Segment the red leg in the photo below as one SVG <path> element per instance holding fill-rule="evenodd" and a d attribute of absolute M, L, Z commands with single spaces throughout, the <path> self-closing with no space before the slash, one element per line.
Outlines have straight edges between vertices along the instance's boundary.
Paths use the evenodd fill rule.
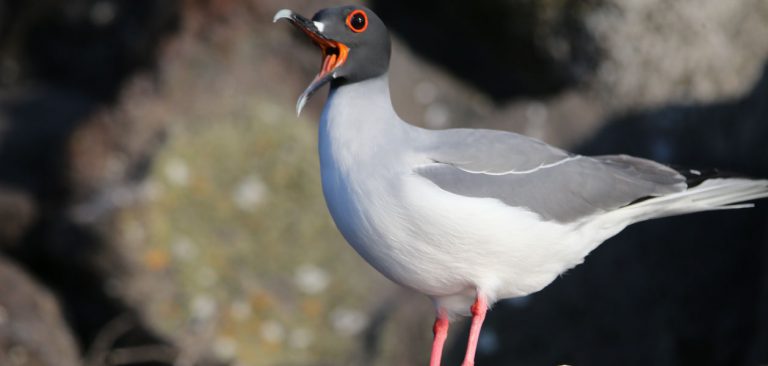
<path fill-rule="evenodd" d="M 488 306 L 487 301 L 482 294 L 478 293 L 475 303 L 472 305 L 471 310 L 473 316 L 470 331 L 468 344 L 464 361 L 461 366 L 473 366 L 475 357 L 476 350 L 481 328 L 485 317 Z"/>
<path fill-rule="evenodd" d="M 430 366 L 440 366 L 443 347 L 446 339 L 449 326 L 449 322 L 443 310 L 439 310 L 433 327 L 434 338 L 430 361 Z"/>

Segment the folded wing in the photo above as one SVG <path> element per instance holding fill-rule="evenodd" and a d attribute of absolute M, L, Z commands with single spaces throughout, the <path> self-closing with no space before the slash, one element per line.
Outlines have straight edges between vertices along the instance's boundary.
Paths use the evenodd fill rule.
<path fill-rule="evenodd" d="M 527 209 L 538 214 L 544 219 L 566 223 L 575 221 L 592 215 L 617 209 L 647 197 L 660 196 L 686 190 L 685 178 L 673 169 L 652 161 L 623 155 L 614 155 L 590 157 L 572 154 L 518 134 L 500 131 L 456 129 L 452 130 L 434 131 L 433 138 L 424 147 L 424 151 L 434 163 L 418 167 L 415 172 L 445 190 L 457 194 L 470 197 L 498 199 L 508 205 Z"/>

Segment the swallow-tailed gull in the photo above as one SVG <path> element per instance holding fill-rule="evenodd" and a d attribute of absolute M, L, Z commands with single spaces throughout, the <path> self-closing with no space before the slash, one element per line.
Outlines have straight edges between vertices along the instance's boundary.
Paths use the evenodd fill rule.
<path fill-rule="evenodd" d="M 434 301 L 437 312 L 430 365 L 438 366 L 450 319 L 455 315 L 473 315 L 464 366 L 473 365 L 479 334 L 488 307 L 499 299 L 523 296 L 539 291 L 568 269 L 580 264 L 588 253 L 630 224 L 649 219 L 702 211 L 748 207 L 737 203 L 768 196 L 768 181 L 696 176 L 697 171 L 683 172 L 649 160 L 625 155 L 585 156 L 570 153 L 531 138 L 509 132 L 479 129 L 427 130 L 404 122 L 395 112 L 390 97 L 388 73 L 391 49 L 387 28 L 377 15 L 363 6 L 345 6 L 321 10 L 310 20 L 289 10 L 278 11 L 273 20 L 286 19 L 308 36 L 322 51 L 322 69 L 297 101 L 299 113 L 310 96 L 324 84 L 331 83 L 319 127 L 319 152 L 323 191 L 330 213 L 343 236 L 362 257 L 390 280 L 427 295 Z M 696 185 L 684 176 L 693 175 Z"/>

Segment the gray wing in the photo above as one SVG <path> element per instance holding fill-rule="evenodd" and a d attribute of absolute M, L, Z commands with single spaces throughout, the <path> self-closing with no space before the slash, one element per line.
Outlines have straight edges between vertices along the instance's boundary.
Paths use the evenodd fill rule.
<path fill-rule="evenodd" d="M 537 140 L 511 132 L 481 129 L 450 129 L 430 131 L 430 137 L 424 147 L 426 153 L 432 157 L 436 162 L 442 162 L 458 166 L 467 171 L 481 173 L 497 174 L 512 171 L 527 171 L 536 168 L 541 165 L 552 164 L 574 155 Z"/>
<path fill-rule="evenodd" d="M 611 211 L 645 197 L 658 196 L 681 191 L 686 188 L 685 178 L 673 169 L 652 161 L 623 155 L 589 157 L 571 154 L 527 137 L 507 132 L 484 130 L 459 130 L 435 131 L 424 151 L 435 163 L 416 168 L 416 173 L 431 181 L 444 190 L 469 197 L 495 198 L 511 206 L 527 208 L 547 220 L 562 222 L 571 222 L 596 213 Z"/>

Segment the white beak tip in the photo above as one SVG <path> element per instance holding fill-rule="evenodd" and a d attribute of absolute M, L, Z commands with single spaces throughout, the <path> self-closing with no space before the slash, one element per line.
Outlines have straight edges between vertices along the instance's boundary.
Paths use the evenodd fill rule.
<path fill-rule="evenodd" d="M 296 107 L 297 117 L 299 117 L 305 105 L 306 105 L 307 99 L 303 94 L 298 101 Z"/>
<path fill-rule="evenodd" d="M 282 9 L 277 12 L 273 18 L 273 23 L 275 23 L 281 19 L 287 18 L 290 19 L 293 14 L 292 10 L 286 9 Z"/>

